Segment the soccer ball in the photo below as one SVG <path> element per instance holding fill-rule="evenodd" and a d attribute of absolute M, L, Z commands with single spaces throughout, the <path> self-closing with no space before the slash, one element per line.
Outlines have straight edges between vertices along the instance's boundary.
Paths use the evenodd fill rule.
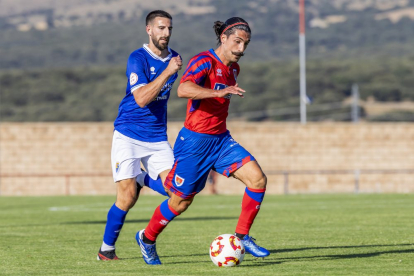
<path fill-rule="evenodd" d="M 239 238 L 234 235 L 230 234 L 224 234 L 217 237 L 213 241 L 210 246 L 210 258 L 214 264 L 220 267 L 229 267 L 239 265 L 243 261 L 245 254 L 245 250 L 244 246 Z"/>

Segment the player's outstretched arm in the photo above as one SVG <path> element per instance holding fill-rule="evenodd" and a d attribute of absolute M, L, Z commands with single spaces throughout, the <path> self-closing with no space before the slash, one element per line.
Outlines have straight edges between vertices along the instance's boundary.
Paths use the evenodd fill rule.
<path fill-rule="evenodd" d="M 219 90 L 215 90 L 201 87 L 198 85 L 190 81 L 185 82 L 180 84 L 177 91 L 178 93 L 178 97 L 182 98 L 186 98 L 196 100 L 219 97 L 224 97 L 230 94 L 238 95 L 243 98 L 244 97 L 243 93 L 247 92 L 241 88 L 237 84 L 234 86 L 229 86 L 224 89 Z"/>
<path fill-rule="evenodd" d="M 181 69 L 182 65 L 182 61 L 180 56 L 172 57 L 166 69 L 153 81 L 144 86 L 137 89 L 133 92 L 134 97 L 137 104 L 142 108 L 146 106 L 156 98 L 165 84 L 171 76 L 175 74 L 177 71 Z"/>

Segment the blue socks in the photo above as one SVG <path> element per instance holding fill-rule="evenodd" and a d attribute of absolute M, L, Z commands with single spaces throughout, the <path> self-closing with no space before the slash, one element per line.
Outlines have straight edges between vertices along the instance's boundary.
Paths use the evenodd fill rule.
<path fill-rule="evenodd" d="M 105 230 L 103 238 L 103 240 L 105 244 L 110 246 L 114 246 L 117 239 L 124 223 L 126 215 L 127 215 L 128 211 L 124 211 L 120 209 L 114 204 L 110 209 L 107 216 L 107 221 Z"/>
<path fill-rule="evenodd" d="M 160 193 L 160 194 L 168 197 L 168 195 L 165 190 L 162 182 L 160 177 L 156 177 L 158 178 L 155 180 L 154 180 L 147 174 L 146 173 L 144 180 L 144 185 L 157 192 Z"/>
<path fill-rule="evenodd" d="M 114 247 L 124 223 L 128 211 L 124 211 L 120 209 L 114 204 L 113 204 L 108 213 L 107 217 L 107 221 L 103 238 L 103 247 L 103 251 L 106 251 L 104 249 L 114 249 Z M 160 176 L 155 181 L 146 173 L 144 180 L 144 185 L 157 192 L 165 196 L 169 197 L 164 188 Z"/>

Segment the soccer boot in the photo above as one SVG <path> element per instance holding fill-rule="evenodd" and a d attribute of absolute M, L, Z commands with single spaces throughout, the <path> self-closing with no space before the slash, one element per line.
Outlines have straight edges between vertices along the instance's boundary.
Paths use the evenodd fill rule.
<path fill-rule="evenodd" d="M 156 244 L 148 244 L 144 243 L 143 238 L 143 236 L 145 229 L 144 229 L 136 233 L 136 240 L 141 249 L 141 251 L 144 261 L 149 265 L 161 265 L 161 262 L 158 255 L 156 251 Z"/>
<path fill-rule="evenodd" d="M 255 257 L 259 258 L 260 257 L 265 257 L 271 254 L 270 253 L 267 249 L 266 249 L 257 245 L 255 242 L 255 239 L 249 236 L 250 235 L 245 235 L 243 239 L 242 238 L 242 242 L 245 248 L 246 252 L 251 254 Z"/>
<path fill-rule="evenodd" d="M 97 260 L 103 260 L 107 261 L 112 260 L 119 260 L 115 252 L 115 250 L 107 251 L 101 251 L 101 249 L 100 249 L 97 256 Z"/>

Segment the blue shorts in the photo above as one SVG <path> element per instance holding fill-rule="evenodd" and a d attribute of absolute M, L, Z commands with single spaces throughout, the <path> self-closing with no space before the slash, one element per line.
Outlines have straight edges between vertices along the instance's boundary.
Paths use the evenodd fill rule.
<path fill-rule="evenodd" d="M 235 171 L 247 163 L 256 159 L 253 156 L 233 139 L 228 131 L 222 134 L 216 135 L 197 133 L 183 127 L 177 137 L 174 147 L 174 165 L 167 178 L 165 183 L 165 187 L 177 195 L 183 198 L 190 198 L 200 192 L 204 187 L 209 173 L 211 169 L 228 177 Z"/>

